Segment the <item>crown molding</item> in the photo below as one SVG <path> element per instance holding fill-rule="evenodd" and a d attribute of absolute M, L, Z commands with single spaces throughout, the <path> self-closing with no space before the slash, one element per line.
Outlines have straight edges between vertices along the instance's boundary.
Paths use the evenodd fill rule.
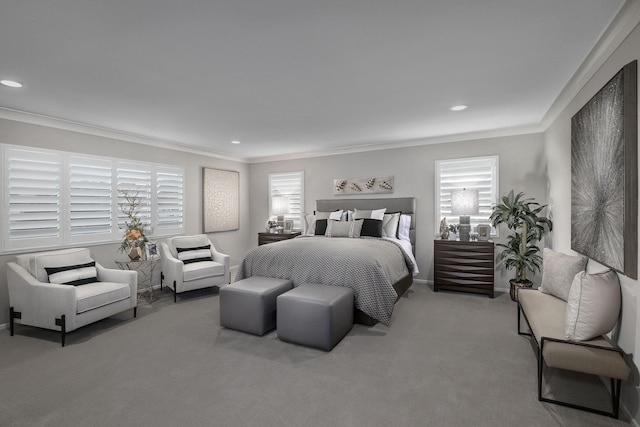
<path fill-rule="evenodd" d="M 541 121 L 541 125 L 544 130 L 548 129 L 551 125 L 560 115 L 588 82 L 603 65 L 620 45 L 640 23 L 640 0 L 627 0 L 620 8 L 618 12 L 579 67 L 562 90 Z"/>
<path fill-rule="evenodd" d="M 0 107 L 0 119 L 4 119 L 53 128 L 124 141 L 172 150 L 176 150 L 187 153 L 216 158 L 242 163 L 247 163 L 247 160 L 242 158 L 204 149 L 200 149 L 176 142 L 105 128 L 57 118 Z"/>
<path fill-rule="evenodd" d="M 260 157 L 249 158 L 247 163 L 260 163 L 301 159 L 317 157 L 340 155 L 365 152 L 411 147 L 427 145 L 485 139 L 509 136 L 514 136 L 544 132 L 544 129 L 538 124 L 533 124 L 521 126 L 495 129 L 483 131 L 445 135 L 398 141 L 389 141 L 370 144 L 363 144 L 323 151 L 309 152 Z"/>

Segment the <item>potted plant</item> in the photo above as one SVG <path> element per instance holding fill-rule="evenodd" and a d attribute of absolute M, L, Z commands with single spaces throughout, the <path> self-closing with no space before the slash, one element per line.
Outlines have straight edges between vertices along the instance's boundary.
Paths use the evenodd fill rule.
<path fill-rule="evenodd" d="M 541 214 L 548 205 L 541 205 L 530 198 L 525 198 L 525 194 L 521 192 L 515 195 L 512 189 L 507 196 L 503 196 L 500 203 L 493 206 L 490 218 L 494 227 L 505 223 L 510 233 L 505 244 L 497 244 L 502 250 L 500 257 L 507 270 L 515 269 L 516 277 L 510 280 L 510 296 L 513 301 L 517 301 L 517 289 L 523 287 L 532 287 L 532 282 L 527 279 L 527 270 L 534 274 L 540 271 L 542 260 L 537 242 L 546 234 L 552 230 L 552 221 Z"/>

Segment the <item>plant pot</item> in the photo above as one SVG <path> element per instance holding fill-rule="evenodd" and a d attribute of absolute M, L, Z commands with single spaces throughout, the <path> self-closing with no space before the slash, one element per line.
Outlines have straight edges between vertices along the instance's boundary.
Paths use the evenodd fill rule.
<path fill-rule="evenodd" d="M 532 288 L 532 282 L 528 280 L 525 282 L 517 282 L 513 279 L 509 281 L 510 283 L 510 296 L 513 301 L 516 302 L 518 301 L 517 295 L 518 291 L 518 289 L 523 288 Z"/>

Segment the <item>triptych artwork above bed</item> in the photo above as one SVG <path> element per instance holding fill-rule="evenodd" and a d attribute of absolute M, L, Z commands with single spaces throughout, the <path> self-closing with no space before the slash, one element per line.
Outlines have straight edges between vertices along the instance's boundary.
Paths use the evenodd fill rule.
<path fill-rule="evenodd" d="M 338 195 L 376 194 L 385 193 L 393 193 L 394 180 L 394 176 L 387 176 L 383 177 L 374 177 L 352 178 L 347 179 L 343 178 L 334 179 L 334 187 L 333 194 Z"/>

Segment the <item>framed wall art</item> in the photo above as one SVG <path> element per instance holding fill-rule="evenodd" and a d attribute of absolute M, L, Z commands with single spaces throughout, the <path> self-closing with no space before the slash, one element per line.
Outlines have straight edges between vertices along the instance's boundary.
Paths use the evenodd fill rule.
<path fill-rule="evenodd" d="M 394 176 L 387 176 L 385 177 L 377 177 L 355 178 L 346 179 L 342 178 L 334 179 L 334 195 L 347 195 L 367 194 L 388 193 L 392 193 L 394 188 Z"/>
<path fill-rule="evenodd" d="M 637 61 L 633 61 L 624 67 L 571 118 L 571 248 L 634 279 L 637 279 L 637 226 L 638 204 L 637 171 Z"/>
<path fill-rule="evenodd" d="M 205 233 L 235 230 L 239 229 L 239 172 L 207 168 L 203 168 L 203 225 Z"/>

